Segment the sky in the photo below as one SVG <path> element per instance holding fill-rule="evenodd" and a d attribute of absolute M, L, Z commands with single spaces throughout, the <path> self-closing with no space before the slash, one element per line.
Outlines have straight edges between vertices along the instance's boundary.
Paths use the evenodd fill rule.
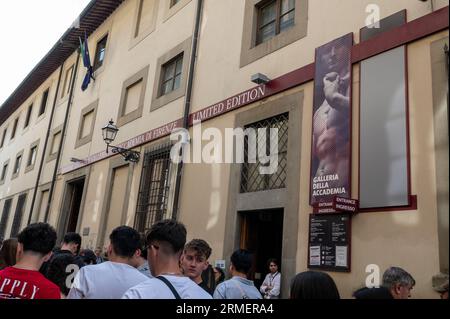
<path fill-rule="evenodd" d="M 77 18 L 91 0 L 2 0 L 0 3 L 0 39 L 1 43 L 0 50 L 0 71 L 2 75 L 0 82 L 0 107 L 35 66 L 50 50 Z"/>

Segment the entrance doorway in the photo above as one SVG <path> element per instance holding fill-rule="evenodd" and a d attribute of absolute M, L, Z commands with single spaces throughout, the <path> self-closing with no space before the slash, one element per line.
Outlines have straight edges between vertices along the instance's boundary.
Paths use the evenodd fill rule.
<path fill-rule="evenodd" d="M 85 177 L 71 182 L 67 183 L 64 201 L 63 208 L 63 218 L 62 223 L 60 229 L 62 232 L 61 237 L 68 232 L 76 232 L 80 211 L 85 181 Z"/>
<path fill-rule="evenodd" d="M 256 287 L 259 289 L 267 273 L 269 272 L 267 264 L 268 259 L 272 258 L 276 258 L 279 264 L 279 270 L 281 270 L 282 244 L 283 232 L 283 209 L 275 209 L 271 210 L 261 210 L 246 212 L 240 212 L 241 229 L 240 240 L 240 248 L 248 250 L 254 254 L 254 261 L 252 270 L 250 271 L 249 278 L 254 281 Z"/>

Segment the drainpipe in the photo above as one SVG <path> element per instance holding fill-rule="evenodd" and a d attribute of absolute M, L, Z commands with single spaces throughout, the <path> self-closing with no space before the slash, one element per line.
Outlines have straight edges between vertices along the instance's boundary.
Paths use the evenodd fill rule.
<path fill-rule="evenodd" d="M 48 142 L 54 115 L 54 113 L 58 97 L 61 80 L 63 71 L 64 63 L 62 63 L 60 69 L 57 85 L 56 91 L 51 112 L 47 131 L 40 163 L 37 177 L 33 193 L 33 195 L 29 215 L 27 225 L 31 223 L 32 216 L 35 203 L 39 184 L 46 154 L 46 150 L 48 145 Z"/>
<path fill-rule="evenodd" d="M 196 19 L 192 47 L 192 51 L 190 59 L 189 76 L 188 76 L 186 96 L 185 102 L 183 124 L 184 129 L 189 129 L 189 118 L 192 95 L 193 84 L 195 65 L 196 60 L 197 56 L 197 49 L 199 33 L 201 18 L 202 18 L 203 4 L 203 0 L 197 0 L 197 6 Z M 178 164 L 173 207 L 173 219 L 177 219 L 179 211 L 179 202 L 181 187 L 181 182 L 183 166 L 183 161 L 181 160 Z M 181 148 L 180 154 L 182 159 L 183 153 L 183 148 Z"/>
<path fill-rule="evenodd" d="M 77 57 L 75 66 L 74 71 L 72 76 L 72 80 L 69 97 L 64 120 L 58 152 L 54 169 L 48 200 L 45 213 L 45 221 L 47 221 L 54 191 L 57 174 L 62 152 L 63 144 L 66 132 L 70 110 L 73 100 L 73 96 L 76 79 L 80 57 L 80 51 L 78 48 L 77 53 Z"/>
<path fill-rule="evenodd" d="M 447 88 L 448 88 L 449 70 L 449 48 L 447 44 L 445 44 L 444 49 L 445 58 L 445 62 L 447 77 Z M 448 120 L 447 125 L 448 135 L 450 138 L 450 130 L 448 129 L 449 125 L 449 121 L 450 117 L 449 112 L 449 108 L 450 98 L 448 90 L 447 93 L 447 114 Z"/>

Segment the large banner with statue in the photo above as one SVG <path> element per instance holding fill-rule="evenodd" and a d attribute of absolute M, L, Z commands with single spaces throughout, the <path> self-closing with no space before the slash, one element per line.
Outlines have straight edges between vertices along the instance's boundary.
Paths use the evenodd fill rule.
<path fill-rule="evenodd" d="M 352 72 L 351 51 L 353 44 L 353 34 L 348 34 L 316 49 L 315 66 L 315 74 L 312 135 L 311 158 L 310 204 L 315 206 L 320 202 L 332 202 L 334 197 L 350 197 L 351 163 L 351 100 Z"/>

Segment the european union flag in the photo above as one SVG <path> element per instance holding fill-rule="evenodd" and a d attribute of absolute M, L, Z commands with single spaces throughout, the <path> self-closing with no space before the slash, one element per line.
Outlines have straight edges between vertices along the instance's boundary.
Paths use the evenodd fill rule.
<path fill-rule="evenodd" d="M 88 68 L 87 69 L 87 72 L 83 81 L 82 86 L 82 91 L 85 91 L 90 83 L 90 82 L 92 78 L 95 82 L 95 79 L 93 75 L 93 68 L 91 64 L 89 51 L 87 37 L 86 32 L 85 35 L 84 42 L 82 42 L 80 37 L 80 49 L 83 61 L 84 67 Z"/>

